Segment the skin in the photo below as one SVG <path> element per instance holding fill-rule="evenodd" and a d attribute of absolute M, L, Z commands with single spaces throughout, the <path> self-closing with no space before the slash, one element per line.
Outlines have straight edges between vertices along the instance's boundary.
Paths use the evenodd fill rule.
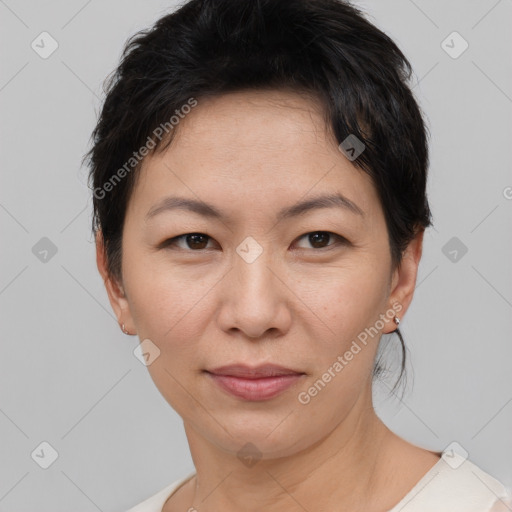
<path fill-rule="evenodd" d="M 354 358 L 306 405 L 299 402 L 298 394 L 313 385 L 361 333 L 395 305 L 402 308 L 398 315 L 402 320 L 412 300 L 422 250 L 423 232 L 418 233 L 405 252 L 401 266 L 393 272 L 385 218 L 372 180 L 342 154 L 324 122 L 318 103 L 303 95 L 285 91 L 241 91 L 203 100 L 180 122 L 169 149 L 145 158 L 139 180 L 128 205 L 123 235 L 122 284 L 108 276 L 100 231 L 97 238 L 97 261 L 114 312 L 130 333 L 152 341 L 161 353 L 147 368 L 159 391 L 182 418 L 197 473 L 165 502 L 163 511 L 253 511 L 344 510 L 374 512 L 390 510 L 439 459 L 439 455 L 414 445 L 393 434 L 376 415 L 372 403 L 372 371 L 380 336 L 396 329 L 392 315 Z M 202 370 L 232 363 L 260 364 L 274 363 L 306 373 L 297 384 L 271 400 L 251 402 L 230 396 L 215 384 Z M 277 211 L 319 194 L 339 192 L 363 209 L 364 217 L 336 207 L 315 209 L 297 217 L 275 222 Z M 207 201 L 227 216 L 221 221 L 185 211 L 166 211 L 145 222 L 147 211 L 169 194 Z M 255 239 L 263 251 L 253 263 L 246 262 L 235 250 L 248 235 Z M 236 454 L 249 441 L 262 453 L 260 461 L 248 468 Z M 184 239 L 166 248 L 158 248 L 161 242 L 188 233 L 203 233 L 207 236 L 198 245 Z M 343 244 L 335 237 L 320 239 L 318 245 L 307 235 L 318 231 L 335 233 L 349 241 Z"/>

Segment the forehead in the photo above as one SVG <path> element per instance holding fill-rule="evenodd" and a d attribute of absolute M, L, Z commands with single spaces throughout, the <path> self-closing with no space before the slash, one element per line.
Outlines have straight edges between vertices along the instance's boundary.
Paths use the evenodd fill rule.
<path fill-rule="evenodd" d="M 256 90 L 231 93 L 212 98 L 198 99 L 198 105 L 181 119 L 172 142 L 165 151 L 146 157 L 141 170 L 141 177 L 134 192 L 134 201 L 143 205 L 144 214 L 170 193 L 215 203 L 236 213 L 237 206 L 268 208 L 281 211 L 284 205 L 290 206 L 296 201 L 324 194 L 338 192 L 357 205 L 370 217 L 376 205 L 377 195 L 369 176 L 350 162 L 341 152 L 325 121 L 321 105 L 311 97 L 289 91 L 266 91 Z"/>
<path fill-rule="evenodd" d="M 308 95 L 288 90 L 246 90 L 198 100 L 198 106 L 180 122 L 176 136 L 181 146 L 188 147 L 203 144 L 218 147 L 222 144 L 223 148 L 232 146 L 234 151 L 241 149 L 252 152 L 267 151 L 284 152 L 291 149 L 298 150 L 297 144 L 303 144 L 307 139 L 316 138 L 324 139 L 328 137 L 326 125 L 322 118 L 323 114 L 320 103 Z M 319 145 L 315 151 L 321 150 Z"/>

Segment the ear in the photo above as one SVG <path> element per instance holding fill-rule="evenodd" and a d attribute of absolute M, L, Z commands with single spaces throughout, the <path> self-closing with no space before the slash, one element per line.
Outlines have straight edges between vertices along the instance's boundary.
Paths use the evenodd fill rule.
<path fill-rule="evenodd" d="M 130 310 L 128 301 L 124 290 L 122 284 L 109 275 L 107 268 L 107 261 L 103 237 L 100 229 L 96 233 L 96 260 L 98 269 L 103 279 L 110 303 L 113 310 L 116 315 L 119 325 L 125 324 L 125 330 L 131 333 L 135 332 L 133 319 Z"/>
<path fill-rule="evenodd" d="M 409 244 L 404 252 L 401 264 L 393 273 L 390 290 L 389 303 L 389 307 L 395 305 L 396 315 L 401 320 L 402 320 L 412 301 L 415 289 L 418 269 L 422 254 L 424 229 L 420 229 L 416 236 Z M 396 325 L 391 318 L 389 332 L 396 330 Z"/>

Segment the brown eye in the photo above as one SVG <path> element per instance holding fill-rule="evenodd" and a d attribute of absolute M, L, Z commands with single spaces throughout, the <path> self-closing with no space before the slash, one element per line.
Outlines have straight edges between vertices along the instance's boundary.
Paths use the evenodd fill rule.
<path fill-rule="evenodd" d="M 303 248 L 324 249 L 332 246 L 347 243 L 346 239 L 334 233 L 326 231 L 318 231 L 314 232 L 307 233 L 301 236 L 299 240 L 307 237 L 307 240 L 311 247 L 300 247 Z M 328 242 L 334 238 L 338 243 L 330 243 Z"/>
<path fill-rule="evenodd" d="M 188 233 L 167 240 L 161 244 L 161 247 L 173 248 L 172 247 L 177 245 L 179 249 L 194 251 L 202 250 L 207 248 L 208 241 L 210 240 L 210 236 L 200 233 Z M 180 246 L 179 242 L 183 242 Z"/>

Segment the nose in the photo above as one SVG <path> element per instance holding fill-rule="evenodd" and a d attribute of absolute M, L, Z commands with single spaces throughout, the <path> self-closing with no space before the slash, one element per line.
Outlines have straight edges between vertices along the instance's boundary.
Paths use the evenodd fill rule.
<path fill-rule="evenodd" d="M 222 281 L 220 292 L 221 307 L 217 319 L 220 328 L 229 333 L 241 333 L 246 337 L 254 340 L 258 340 L 278 337 L 286 333 L 290 328 L 292 317 L 291 307 L 293 294 L 289 287 L 288 281 L 284 267 L 272 259 L 268 248 L 252 261 L 241 256 L 238 253 L 234 255 L 232 268 Z"/>

